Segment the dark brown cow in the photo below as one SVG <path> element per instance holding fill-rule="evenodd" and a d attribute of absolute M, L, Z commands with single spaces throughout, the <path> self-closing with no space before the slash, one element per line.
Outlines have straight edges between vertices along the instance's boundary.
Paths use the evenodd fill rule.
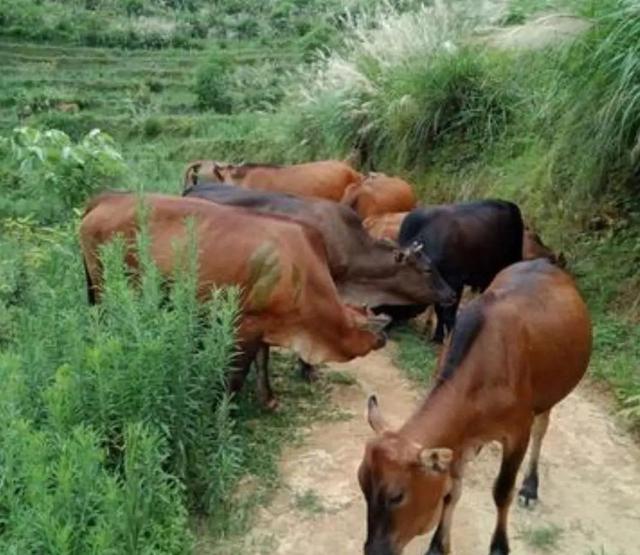
<path fill-rule="evenodd" d="M 426 261 L 418 261 L 409 248 L 403 250 L 388 242 L 374 240 L 366 233 L 359 218 L 348 208 L 336 203 L 319 199 L 306 199 L 278 193 L 246 190 L 213 183 L 196 185 L 184 191 L 185 196 L 203 198 L 216 203 L 246 208 L 260 213 L 284 216 L 317 229 L 325 244 L 330 272 L 341 296 L 348 303 L 373 307 L 381 305 L 400 305 L 439 302 L 446 304 L 453 301 L 453 293 Z"/>
<path fill-rule="evenodd" d="M 388 176 L 382 173 L 371 173 L 362 181 L 349 186 L 340 202 L 350 207 L 363 219 L 393 212 L 408 212 L 417 206 L 417 198 L 410 184 L 400 178 Z"/>
<path fill-rule="evenodd" d="M 306 197 L 321 198 L 338 201 L 343 197 L 347 187 L 362 180 L 363 176 L 345 162 L 334 160 L 318 161 L 285 166 L 247 163 L 237 165 L 201 160 L 190 163 L 184 174 L 184 187 L 206 182 L 226 183 L 250 189 L 286 193 Z"/>
<path fill-rule="evenodd" d="M 199 199 L 189 199 L 158 195 L 145 195 L 144 202 L 150 207 L 149 224 L 151 256 L 164 276 L 172 275 L 177 255 L 175 244 L 187 241 L 186 218 L 194 218 L 198 251 L 199 279 L 199 297 L 208 298 L 211 288 L 234 285 L 241 287 L 241 317 L 238 329 L 238 340 L 243 351 L 242 366 L 234 376 L 233 388 L 240 389 L 249 363 L 262 343 L 290 348 L 305 360 L 314 364 L 326 361 L 345 361 L 365 354 L 385 343 L 383 336 L 368 329 L 369 320 L 365 311 L 342 304 L 328 270 L 325 252 L 321 237 L 311 228 L 285 218 L 267 217 L 237 208 L 222 206 Z M 138 228 L 136 216 L 138 197 L 132 194 L 105 194 L 91 201 L 80 226 L 80 237 L 91 292 L 100 295 L 101 275 L 98 247 L 120 233 L 130 245 L 134 244 Z M 138 263 L 131 253 L 126 260 L 135 270 Z M 273 399 L 266 398 L 267 404 L 273 404 Z M 271 396 L 270 387 L 264 394 Z"/>
<path fill-rule="evenodd" d="M 552 408 L 573 389 L 585 373 L 591 353 L 591 324 L 587 309 L 570 276 L 544 259 L 513 264 L 498 274 L 489 289 L 461 312 L 450 343 L 440 357 L 434 385 L 422 404 L 398 431 L 391 431 L 383 420 L 375 397 L 370 398 L 368 420 L 378 436 L 367 443 L 358 478 L 367 503 L 368 527 L 364 555 L 398 555 L 413 537 L 424 534 L 437 525 L 428 554 L 435 555 L 449 554 L 452 515 L 460 494 L 465 465 L 484 443 L 500 441 L 503 450 L 501 467 L 493 489 L 498 518 L 489 549 L 492 555 L 506 555 L 509 551 L 507 532 L 507 517 L 517 473 L 531 437 L 532 442 L 530 464 L 520 494 L 527 503 L 538 498 L 538 458 Z"/>
<path fill-rule="evenodd" d="M 429 304 L 433 302 L 449 303 L 454 301 L 453 292 L 436 271 L 415 256 L 409 249 L 401 250 L 387 242 L 375 241 L 366 233 L 358 216 L 350 209 L 334 202 L 318 199 L 306 199 L 286 194 L 256 191 L 216 184 L 199 184 L 184 190 L 184 196 L 204 198 L 217 203 L 242 207 L 265 214 L 284 215 L 319 230 L 327 250 L 329 270 L 343 300 L 354 305 L 366 305 L 377 311 L 377 307 L 384 307 L 385 312 L 397 310 L 397 307 Z M 314 377 L 314 369 L 301 359 L 298 367 L 305 380 Z M 262 359 L 265 364 L 269 360 L 266 352 Z"/>

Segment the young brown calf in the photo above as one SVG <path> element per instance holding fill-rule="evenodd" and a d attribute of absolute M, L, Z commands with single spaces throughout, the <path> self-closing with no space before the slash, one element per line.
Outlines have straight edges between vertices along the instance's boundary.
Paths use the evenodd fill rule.
<path fill-rule="evenodd" d="M 397 432 L 389 430 L 382 417 L 375 397 L 369 398 L 368 419 L 378 436 L 368 442 L 358 476 L 367 503 L 368 529 L 364 551 L 365 555 L 399 555 L 410 540 L 438 525 L 427 555 L 447 554 L 451 551 L 450 534 L 453 510 L 460 497 L 465 465 L 485 442 L 500 441 L 503 450 L 502 461 L 493 491 L 497 512 L 497 521 L 490 546 L 490 555 L 506 555 L 509 551 L 507 535 L 507 518 L 516 477 L 531 437 L 532 443 L 530 464 L 520 494 L 526 502 L 537 499 L 538 481 L 537 468 L 542 440 L 547 428 L 551 409 L 573 389 L 586 371 L 591 351 L 591 324 L 587 309 L 571 278 L 564 272 L 543 259 L 511 265 L 499 273 L 485 293 L 469 304 L 460 315 L 450 343 L 440 358 L 434 386 L 420 407 Z"/>

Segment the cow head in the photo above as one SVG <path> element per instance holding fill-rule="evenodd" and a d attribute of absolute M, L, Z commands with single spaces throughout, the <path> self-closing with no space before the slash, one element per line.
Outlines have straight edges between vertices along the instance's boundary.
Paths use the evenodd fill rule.
<path fill-rule="evenodd" d="M 525 227 L 523 233 L 523 250 L 522 255 L 524 260 L 530 260 L 538 258 L 545 258 L 550 262 L 562 268 L 566 268 L 566 260 L 563 253 L 556 255 L 548 246 L 544 244 L 539 234 L 529 227 Z"/>
<path fill-rule="evenodd" d="M 442 277 L 439 271 L 424 252 L 422 243 L 415 242 L 408 247 L 400 249 L 394 246 L 394 256 L 397 269 L 397 281 L 407 295 L 413 297 L 415 304 L 428 304 L 435 303 L 447 306 L 455 303 L 455 293 Z"/>
<path fill-rule="evenodd" d="M 447 448 L 425 448 L 395 432 L 390 431 L 380 412 L 375 395 L 368 399 L 368 421 L 378 436 L 367 443 L 363 460 L 358 471 L 358 478 L 367 506 L 367 534 L 364 550 L 364 555 L 399 555 L 409 541 L 418 535 L 425 534 L 436 525 L 440 518 L 444 499 L 451 487 L 449 468 L 453 458 L 453 452 Z"/>

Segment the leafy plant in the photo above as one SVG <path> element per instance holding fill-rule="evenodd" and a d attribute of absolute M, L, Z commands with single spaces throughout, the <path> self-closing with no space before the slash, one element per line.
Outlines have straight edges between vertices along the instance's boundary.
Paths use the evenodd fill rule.
<path fill-rule="evenodd" d="M 124 163 L 111 138 L 97 129 L 93 130 L 76 144 L 63 132 L 54 129 L 45 131 L 24 127 L 15 130 L 11 136 L 0 140 L 0 157 L 8 166 L 0 182 L 0 188 L 5 196 L 3 200 L 4 208 L 0 213 L 20 216 L 30 214 L 42 222 L 63 221 L 69 217 L 73 208 L 78 207 L 88 196 L 124 174 Z"/>

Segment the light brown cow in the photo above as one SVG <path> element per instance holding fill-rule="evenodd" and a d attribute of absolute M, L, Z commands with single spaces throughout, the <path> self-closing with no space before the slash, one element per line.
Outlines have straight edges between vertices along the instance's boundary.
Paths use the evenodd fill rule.
<path fill-rule="evenodd" d="M 486 442 L 497 441 L 502 444 L 502 464 L 492 492 L 498 513 L 490 548 L 491 555 L 508 555 L 507 518 L 517 473 L 531 437 L 532 442 L 530 463 L 520 494 L 526 504 L 538 497 L 538 458 L 552 408 L 572 391 L 585 373 L 591 353 L 591 325 L 587 308 L 570 276 L 544 259 L 512 264 L 498 274 L 487 291 L 467 306 L 460 315 L 450 343 L 440 357 L 434 386 L 420 406 L 398 431 L 391 431 L 382 417 L 375 396 L 369 399 L 369 422 L 378 436 L 367 444 L 358 476 L 367 503 L 368 517 L 368 534 L 364 549 L 365 555 L 399 555 L 409 540 L 437 526 L 428 554 L 445 554 L 451 551 L 450 534 L 453 511 L 460 497 L 465 465 Z"/>
<path fill-rule="evenodd" d="M 340 202 L 351 207 L 362 219 L 392 212 L 408 212 L 417 206 L 417 199 L 411 185 L 398 177 L 391 177 L 381 173 L 371 173 L 361 182 L 349 186 Z"/>
<path fill-rule="evenodd" d="M 150 208 L 148 227 L 151 240 L 151 255 L 163 275 L 171 276 L 178 256 L 175 245 L 187 241 L 186 218 L 194 218 L 198 253 L 198 291 L 201 298 L 208 298 L 211 288 L 234 285 L 241 287 L 241 317 L 238 328 L 238 340 L 246 355 L 242 360 L 244 365 L 234 377 L 234 389 L 239 389 L 255 352 L 263 343 L 290 348 L 306 361 L 313 364 L 329 361 L 346 361 L 384 345 L 384 337 L 370 329 L 366 311 L 342 304 L 328 270 L 324 245 L 316 230 L 283 217 L 267 216 L 194 198 L 182 198 L 159 195 L 147 195 L 142 198 Z M 129 245 L 134 245 L 138 228 L 136 215 L 139 199 L 135 194 L 114 194 L 101 195 L 90 202 L 80 227 L 80 239 L 85 261 L 91 296 L 99 296 L 102 278 L 97 248 L 119 233 L 123 235 Z M 135 269 L 138 264 L 132 250 L 126 262 Z M 269 404 L 273 404 L 272 399 L 264 399 Z M 264 393 L 270 397 L 270 389 Z"/>
<path fill-rule="evenodd" d="M 292 165 L 273 165 L 246 163 L 237 165 L 201 160 L 190 163 L 184 173 L 184 188 L 205 182 L 224 183 L 252 189 L 292 194 L 299 196 L 321 198 L 338 201 L 344 196 L 346 188 L 361 181 L 363 176 L 345 162 L 334 160 L 318 161 Z"/>
<path fill-rule="evenodd" d="M 532 260 L 538 258 L 544 258 L 557 265 L 563 268 L 566 266 L 566 260 L 562 252 L 558 256 L 548 247 L 544 243 L 539 235 L 529 227 L 525 227 L 523 234 L 523 260 Z"/>
<path fill-rule="evenodd" d="M 363 222 L 363 226 L 374 239 L 384 239 L 397 242 L 399 231 L 402 221 L 409 212 L 395 212 L 367 217 Z"/>

